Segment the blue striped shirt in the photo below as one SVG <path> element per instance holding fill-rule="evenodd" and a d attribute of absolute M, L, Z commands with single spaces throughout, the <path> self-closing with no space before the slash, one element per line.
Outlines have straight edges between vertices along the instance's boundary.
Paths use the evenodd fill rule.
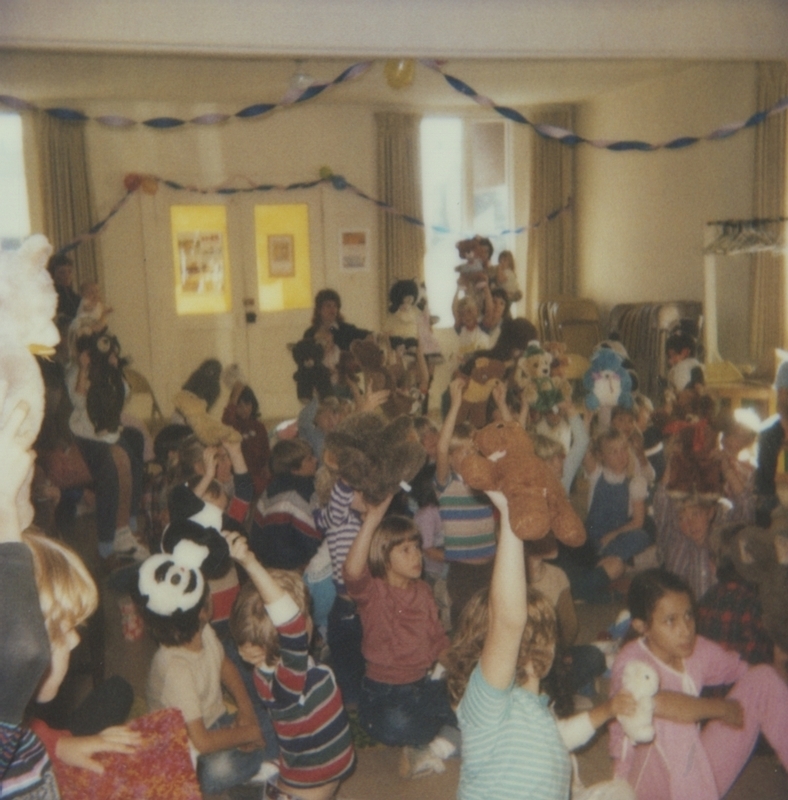
<path fill-rule="evenodd" d="M 457 800 L 569 800 L 572 772 L 569 754 L 561 738 L 554 718 L 547 705 L 547 696 L 537 695 L 521 687 L 513 686 L 506 690 L 495 689 L 487 683 L 477 663 L 458 709 L 459 726 L 462 732 L 463 754 Z"/>

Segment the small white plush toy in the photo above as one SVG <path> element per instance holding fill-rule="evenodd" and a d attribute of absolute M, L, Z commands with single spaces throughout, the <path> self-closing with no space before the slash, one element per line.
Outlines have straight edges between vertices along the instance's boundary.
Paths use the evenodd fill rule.
<path fill-rule="evenodd" d="M 655 733 L 653 724 L 654 696 L 659 688 L 659 679 L 656 670 L 647 663 L 640 661 L 631 661 L 625 665 L 622 680 L 622 688 L 633 696 L 637 704 L 636 712 L 632 715 L 625 716 L 620 714 L 617 718 L 629 739 L 634 743 L 646 743 L 653 740 Z"/>

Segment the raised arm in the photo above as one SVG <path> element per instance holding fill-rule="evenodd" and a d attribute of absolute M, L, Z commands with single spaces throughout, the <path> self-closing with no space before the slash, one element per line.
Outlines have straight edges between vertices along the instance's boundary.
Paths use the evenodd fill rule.
<path fill-rule="evenodd" d="M 357 580 L 362 577 L 367 566 L 372 537 L 380 524 L 391 501 L 393 495 L 388 495 L 380 505 L 368 507 L 362 526 L 349 551 L 343 568 L 346 580 Z"/>
<path fill-rule="evenodd" d="M 499 492 L 487 492 L 490 499 L 500 511 L 500 535 L 496 553 L 489 598 L 489 625 L 480 660 L 481 669 L 487 683 L 495 688 L 507 690 L 515 676 L 521 641 L 527 618 L 525 559 L 523 543 L 512 531 L 509 519 L 508 504 L 503 494 Z"/>
<path fill-rule="evenodd" d="M 462 396 L 465 386 L 464 378 L 458 377 L 453 379 L 449 385 L 449 389 L 451 400 L 451 405 L 442 425 L 437 446 L 436 463 L 436 479 L 441 486 L 446 483 L 450 475 L 449 454 L 449 448 L 462 400 Z"/>
<path fill-rule="evenodd" d="M 262 565 L 248 546 L 248 540 L 242 534 L 235 532 L 221 532 L 228 544 L 231 557 L 243 567 L 266 605 L 270 605 L 281 598 L 286 593 Z"/>

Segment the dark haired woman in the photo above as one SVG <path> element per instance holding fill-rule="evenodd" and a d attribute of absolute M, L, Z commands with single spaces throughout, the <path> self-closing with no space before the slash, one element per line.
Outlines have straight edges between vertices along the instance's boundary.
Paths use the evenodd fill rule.
<path fill-rule="evenodd" d="M 352 341 L 358 339 L 363 339 L 370 335 L 370 331 L 359 328 L 345 321 L 341 313 L 341 299 L 338 293 L 332 289 L 323 289 L 318 292 L 315 298 L 315 304 L 313 313 L 312 324 L 304 333 L 303 338 L 309 338 L 314 339 L 319 332 L 331 333 L 335 344 L 342 351 L 348 350 Z"/>

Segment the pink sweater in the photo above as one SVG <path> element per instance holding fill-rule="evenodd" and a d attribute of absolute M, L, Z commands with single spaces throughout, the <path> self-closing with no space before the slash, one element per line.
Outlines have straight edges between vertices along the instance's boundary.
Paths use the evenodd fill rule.
<path fill-rule="evenodd" d="M 624 734 L 620 724 L 614 720 L 610 726 L 610 753 L 615 762 L 615 775 L 628 781 L 635 790 L 638 800 L 679 800 L 719 800 L 719 794 L 709 761 L 701 740 L 699 725 L 678 723 L 654 717 L 656 735 L 652 743 L 633 746 Z M 631 661 L 643 661 L 653 666 L 659 675 L 660 689 L 698 696 L 703 687 L 736 683 L 748 670 L 748 666 L 738 655 L 698 635 L 693 654 L 684 661 L 684 672 L 678 672 L 655 657 L 641 638 L 626 645 L 617 656 L 612 670 L 611 695 L 622 689 L 622 676 L 625 665 Z"/>
<path fill-rule="evenodd" d="M 350 581 L 345 574 L 345 582 L 350 596 L 356 601 L 363 628 L 362 652 L 366 661 L 366 676 L 375 681 L 392 684 L 412 683 L 423 678 L 442 650 L 449 645 L 449 640 L 439 620 L 438 610 L 429 585 L 422 580 L 416 580 L 404 589 L 391 586 L 385 579 L 373 578 L 366 567 L 364 573 L 357 581 Z"/>

